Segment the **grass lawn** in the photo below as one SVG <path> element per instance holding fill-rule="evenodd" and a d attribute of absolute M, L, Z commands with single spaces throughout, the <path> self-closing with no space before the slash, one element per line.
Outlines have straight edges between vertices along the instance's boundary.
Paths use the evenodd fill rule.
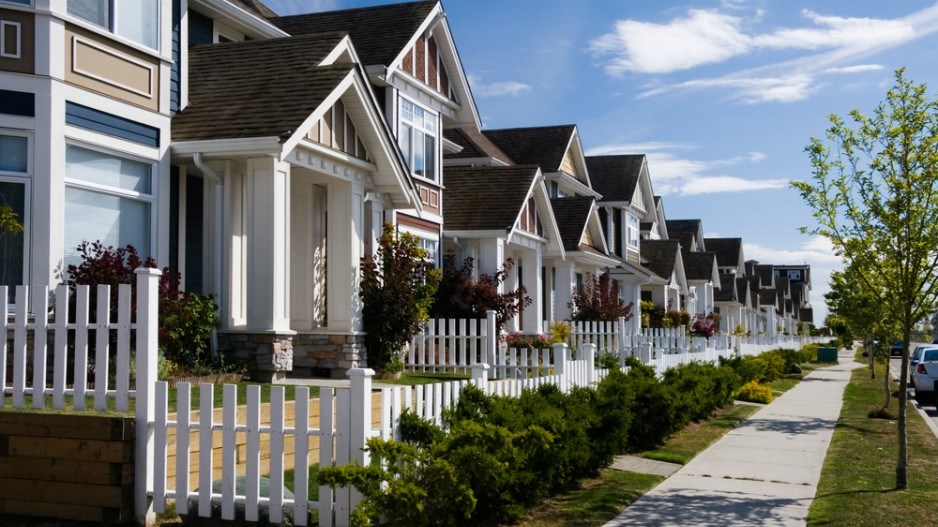
<path fill-rule="evenodd" d="M 894 490 L 897 452 L 897 422 L 867 418 L 868 410 L 882 404 L 882 369 L 875 380 L 870 380 L 868 369 L 860 368 L 853 372 L 852 379 L 844 394 L 844 404 L 823 469 L 816 498 L 810 510 L 808 525 L 856 525 L 887 526 L 934 525 L 938 512 L 938 441 L 910 403 L 908 411 L 908 489 L 900 491 Z M 891 409 L 897 410 L 894 398 Z"/>
<path fill-rule="evenodd" d="M 711 419 L 698 423 L 691 423 L 684 429 L 670 437 L 663 446 L 654 450 L 641 453 L 641 457 L 662 461 L 682 464 L 686 464 L 697 454 L 702 451 L 759 409 L 759 407 L 747 405 L 732 405 L 717 411 Z"/>
<path fill-rule="evenodd" d="M 466 380 L 471 378 L 469 374 L 439 373 L 433 373 L 429 372 L 425 373 L 413 372 L 415 373 L 404 373 L 399 379 L 381 380 L 376 380 L 373 382 L 383 384 L 408 385 L 420 385 L 431 384 L 440 382 Z"/>

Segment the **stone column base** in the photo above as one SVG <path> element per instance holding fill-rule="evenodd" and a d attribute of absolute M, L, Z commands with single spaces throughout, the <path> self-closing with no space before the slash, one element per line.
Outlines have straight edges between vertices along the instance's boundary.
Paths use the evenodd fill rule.
<path fill-rule="evenodd" d="M 297 334 L 294 339 L 294 367 L 290 376 L 297 377 L 320 377 L 328 375 L 330 378 L 341 379 L 347 378 L 347 370 L 365 366 L 364 341 L 364 334 L 311 332 Z"/>
<path fill-rule="evenodd" d="M 219 351 L 228 354 L 237 360 L 248 362 L 251 378 L 263 382 L 272 382 L 284 379 L 287 372 L 293 370 L 294 355 L 293 346 L 294 334 L 269 332 L 259 333 L 220 330 L 217 335 Z"/>

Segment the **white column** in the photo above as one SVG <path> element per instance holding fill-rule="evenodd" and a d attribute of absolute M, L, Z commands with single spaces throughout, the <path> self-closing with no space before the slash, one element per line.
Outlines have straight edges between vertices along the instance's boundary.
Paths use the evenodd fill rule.
<path fill-rule="evenodd" d="M 542 303 L 544 286 L 541 275 L 542 259 L 541 248 L 537 248 L 523 251 L 521 264 L 523 268 L 523 284 L 526 288 L 528 297 L 533 301 L 524 311 L 522 332 L 538 334 L 544 331 L 542 324 L 544 316 Z"/>
<path fill-rule="evenodd" d="M 249 159 L 247 165 L 247 260 L 246 264 L 247 286 L 246 304 L 247 308 L 246 325 L 248 329 L 260 331 L 276 331 L 289 330 L 289 311 L 288 307 L 289 275 L 288 270 L 289 252 L 289 192 L 290 168 L 288 164 L 271 157 Z"/>
<path fill-rule="evenodd" d="M 627 323 L 627 334 L 636 334 L 641 332 L 641 286 L 637 283 L 632 283 L 625 281 L 620 290 L 620 295 L 625 305 L 632 304 L 632 317 Z"/>
<path fill-rule="evenodd" d="M 32 204 L 28 236 L 33 249 L 30 263 L 29 282 L 35 286 L 56 284 L 59 280 L 60 271 L 65 271 L 62 263 L 64 247 L 65 165 L 65 99 L 59 92 L 60 85 L 51 81 L 39 83 L 39 89 L 35 97 L 35 133 L 33 141 L 33 172 L 28 197 Z"/>
<path fill-rule="evenodd" d="M 365 202 L 365 209 L 364 252 L 366 254 L 373 254 L 377 240 L 382 234 L 384 219 L 384 203 L 379 197 L 369 193 Z"/>
<path fill-rule="evenodd" d="M 568 306 L 572 301 L 572 294 L 576 284 L 576 276 L 573 262 L 559 262 L 555 265 L 556 271 L 556 282 L 555 286 L 556 290 L 555 315 L 555 320 L 569 320 L 572 314 L 572 309 Z"/>
<path fill-rule="evenodd" d="M 498 238 L 480 239 L 479 248 L 479 259 L 475 263 L 475 268 L 478 273 L 492 275 L 505 263 L 505 240 Z M 499 293 L 505 292 L 505 284 L 499 285 Z"/>
<path fill-rule="evenodd" d="M 327 277 L 328 328 L 332 331 L 356 331 L 361 329 L 361 303 L 359 297 L 360 274 L 359 270 L 360 260 L 364 252 L 363 236 L 364 232 L 364 191 L 362 185 L 356 182 L 337 182 L 328 184 L 328 208 L 327 257 L 328 266 Z"/>

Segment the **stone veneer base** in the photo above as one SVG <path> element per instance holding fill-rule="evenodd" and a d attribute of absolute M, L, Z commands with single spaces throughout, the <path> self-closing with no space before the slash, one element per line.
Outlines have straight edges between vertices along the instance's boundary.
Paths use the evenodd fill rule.
<path fill-rule="evenodd" d="M 305 378 L 320 376 L 327 370 L 330 378 L 347 378 L 346 372 L 351 368 L 364 366 L 364 334 L 314 332 L 302 333 L 251 332 L 236 330 L 219 330 L 218 335 L 219 351 L 232 353 L 237 360 L 251 361 L 251 378 L 267 382 L 284 379 L 288 373 L 292 377 Z"/>

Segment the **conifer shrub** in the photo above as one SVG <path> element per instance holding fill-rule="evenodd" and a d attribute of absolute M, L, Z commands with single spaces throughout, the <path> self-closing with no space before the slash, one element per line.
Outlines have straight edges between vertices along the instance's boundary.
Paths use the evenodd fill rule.
<path fill-rule="evenodd" d="M 737 395 L 737 399 L 744 401 L 766 404 L 771 403 L 774 397 L 770 386 L 758 383 L 759 382 L 753 380 L 748 382 L 741 387 Z"/>

